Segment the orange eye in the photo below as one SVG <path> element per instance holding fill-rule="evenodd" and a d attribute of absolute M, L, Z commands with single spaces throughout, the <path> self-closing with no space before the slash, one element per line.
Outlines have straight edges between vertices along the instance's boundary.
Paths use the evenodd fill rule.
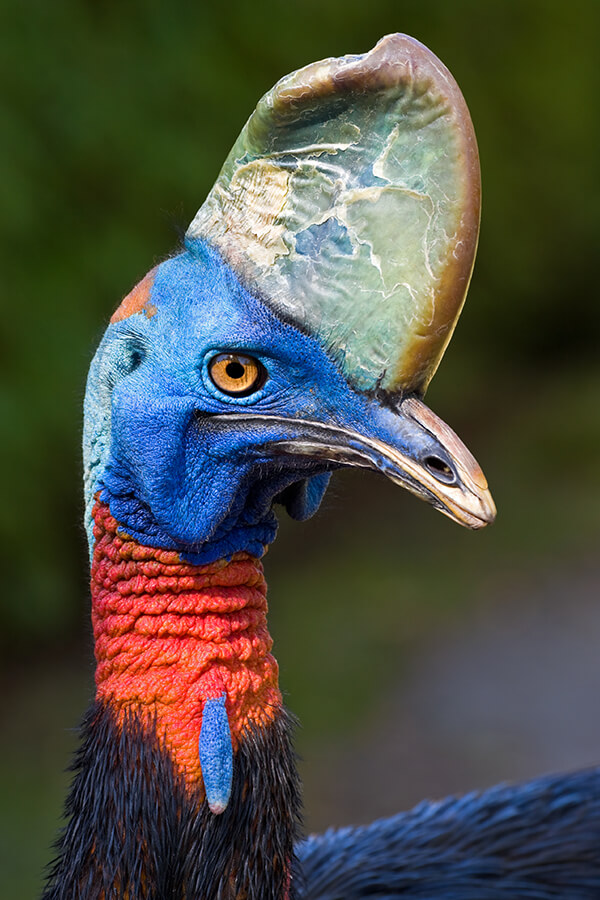
<path fill-rule="evenodd" d="M 265 382 L 267 373 L 261 363 L 256 359 L 252 357 L 234 353 L 220 353 L 210 361 L 208 368 L 211 379 L 218 389 L 227 394 L 235 396 L 246 396 L 258 390 Z"/>

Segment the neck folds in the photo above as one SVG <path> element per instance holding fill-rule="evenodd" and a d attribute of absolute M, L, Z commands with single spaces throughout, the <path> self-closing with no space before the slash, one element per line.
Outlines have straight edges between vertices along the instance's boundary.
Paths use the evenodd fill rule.
<path fill-rule="evenodd" d="M 281 711 L 277 664 L 270 652 L 272 643 L 267 627 L 266 587 L 260 561 L 242 552 L 227 560 L 197 567 L 181 561 L 177 552 L 145 547 L 118 532 L 118 525 L 105 504 L 97 503 L 94 514 L 96 540 L 92 568 L 92 614 L 97 664 L 97 700 L 107 704 L 119 723 L 133 713 L 155 731 L 170 757 L 175 769 L 194 793 L 206 791 L 211 809 L 220 813 L 229 799 L 227 766 L 247 734 L 270 725 Z"/>
<path fill-rule="evenodd" d="M 93 620 L 97 661 L 97 698 L 83 725 L 81 745 L 74 762 L 74 779 L 66 806 L 66 822 L 42 900 L 107 900 L 140 900 L 208 898 L 227 900 L 293 900 L 295 877 L 294 847 L 298 831 L 300 792 L 291 739 L 291 725 L 282 705 L 266 619 L 265 585 L 260 562 L 244 553 L 226 561 L 198 567 L 183 563 L 175 552 L 148 548 L 123 536 L 105 504 L 98 503 L 94 512 L 96 541 L 92 571 Z"/>

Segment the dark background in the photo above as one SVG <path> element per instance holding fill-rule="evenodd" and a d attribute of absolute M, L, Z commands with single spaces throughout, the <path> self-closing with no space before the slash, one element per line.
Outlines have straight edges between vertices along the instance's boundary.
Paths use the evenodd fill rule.
<path fill-rule="evenodd" d="M 288 704 L 298 714 L 309 827 L 369 819 L 431 796 L 598 761 L 600 744 L 598 688 L 600 478 L 598 245 L 600 234 L 598 116 L 600 6 L 591 0 L 360 2 L 183 3 L 5 0 L 0 13 L 0 212 L 3 310 L 0 342 L 2 450 L 0 649 L 0 861 L 1 895 L 18 900 L 36 895 L 58 819 L 75 726 L 93 690 L 86 557 L 81 520 L 80 414 L 87 365 L 113 308 L 144 273 L 173 249 L 214 180 L 234 139 L 257 100 L 281 75 L 322 57 L 365 51 L 391 30 L 409 32 L 432 48 L 455 74 L 470 107 L 480 143 L 484 196 L 480 250 L 468 302 L 456 335 L 428 394 L 428 403 L 463 436 L 485 468 L 499 509 L 498 523 L 480 534 L 467 533 L 378 477 L 351 472 L 337 476 L 320 515 L 306 527 L 283 521 L 279 541 L 267 558 L 272 626 Z"/>

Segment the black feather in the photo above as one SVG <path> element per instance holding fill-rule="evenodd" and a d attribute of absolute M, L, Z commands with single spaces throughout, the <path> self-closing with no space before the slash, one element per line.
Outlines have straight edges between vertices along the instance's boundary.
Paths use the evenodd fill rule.
<path fill-rule="evenodd" d="M 200 796 L 191 795 L 153 730 L 131 712 L 119 728 L 110 709 L 98 703 L 85 718 L 82 744 L 73 764 L 75 777 L 66 808 L 68 822 L 58 842 L 58 856 L 52 866 L 43 900 L 281 900 L 298 896 L 298 900 L 538 900 L 600 900 L 600 769 L 569 775 L 542 778 L 516 787 L 504 786 L 435 803 L 422 803 L 411 811 L 361 827 L 332 830 L 296 845 L 298 867 L 294 860 L 294 842 L 298 831 L 300 796 L 288 715 L 283 713 L 269 726 L 249 733 L 235 756 L 233 790 L 227 810 L 215 817 Z"/>
<path fill-rule="evenodd" d="M 57 857 L 51 867 L 43 900 L 217 900 L 279 900 L 295 894 L 291 870 L 299 824 L 300 792 L 291 740 L 291 719 L 284 711 L 268 726 L 248 733 L 235 756 L 232 795 L 225 813 L 215 817 L 199 795 L 194 795 L 175 772 L 168 754 L 157 738 L 155 729 L 146 727 L 135 713 L 129 712 L 120 728 L 108 706 L 97 703 L 87 715 L 82 728 L 82 742 L 72 767 L 76 775 L 65 808 L 68 821 L 57 843 Z"/>

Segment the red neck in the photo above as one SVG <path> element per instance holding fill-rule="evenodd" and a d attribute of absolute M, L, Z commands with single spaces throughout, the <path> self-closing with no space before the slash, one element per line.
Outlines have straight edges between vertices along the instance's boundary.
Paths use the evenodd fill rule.
<path fill-rule="evenodd" d="M 176 768 L 194 788 L 202 783 L 198 747 L 204 701 L 225 694 L 234 752 L 249 725 L 267 725 L 281 706 L 277 664 L 270 652 L 272 641 L 266 625 L 266 586 L 260 561 L 242 552 L 230 559 L 198 567 L 181 561 L 178 553 L 142 546 L 121 532 L 105 504 L 98 502 L 94 508 L 95 544 L 92 568 L 92 618 L 95 638 L 97 699 L 108 702 L 119 717 L 132 708 L 158 723 L 159 737 L 164 739 Z"/>

